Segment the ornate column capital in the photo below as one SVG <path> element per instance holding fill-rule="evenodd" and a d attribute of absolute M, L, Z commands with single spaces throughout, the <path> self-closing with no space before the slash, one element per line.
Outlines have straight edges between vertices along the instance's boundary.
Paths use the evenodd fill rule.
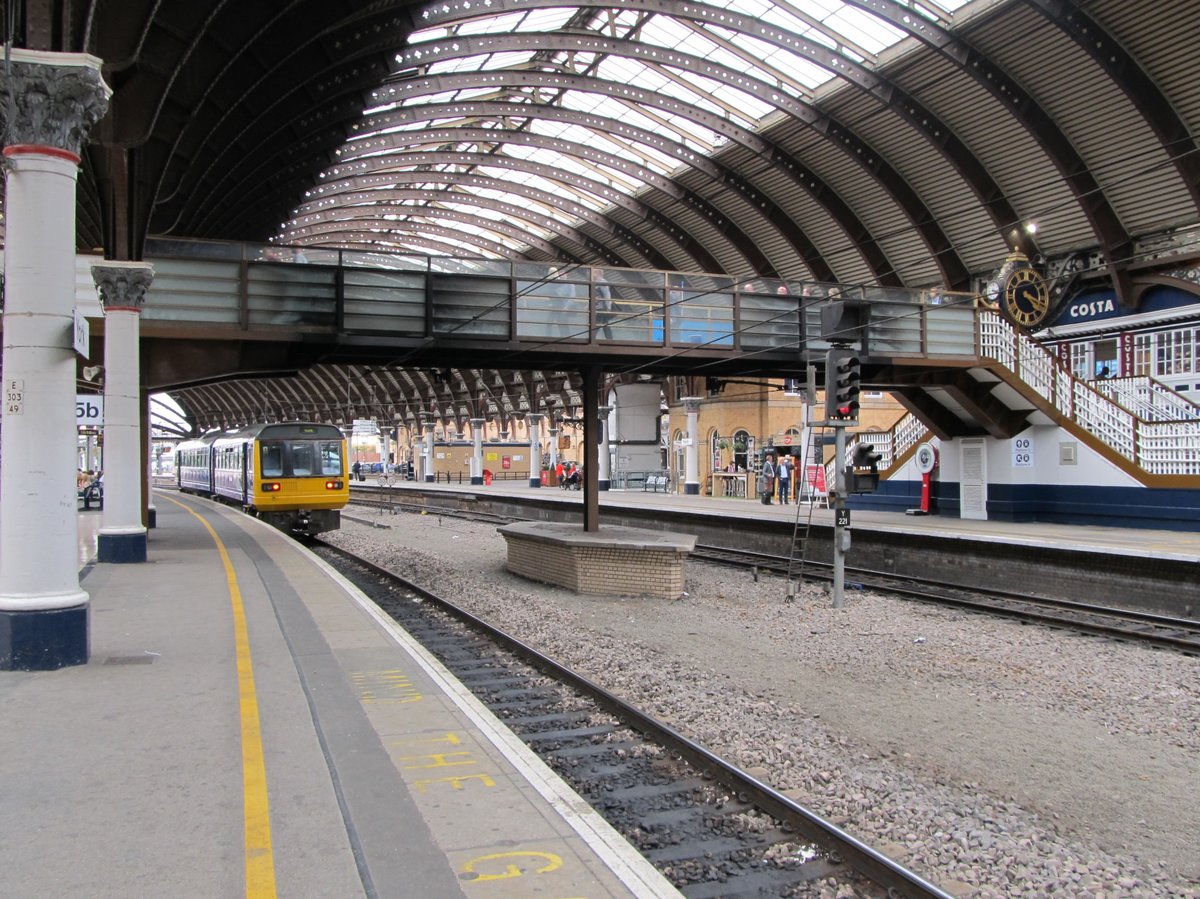
<path fill-rule="evenodd" d="M 31 147 L 68 154 L 78 163 L 81 150 L 91 128 L 106 113 L 112 91 L 104 82 L 100 72 L 101 59 L 85 54 L 57 53 L 16 48 L 11 51 L 11 71 L 6 75 L 0 67 L 0 88 L 14 99 L 4 155 L 11 155 L 17 147 Z"/>
<path fill-rule="evenodd" d="M 538 426 L 545 416 L 541 413 L 528 413 L 526 417 L 527 422 L 532 426 Z"/>
<path fill-rule="evenodd" d="M 113 311 L 129 311 L 140 312 L 145 300 L 145 295 L 153 280 L 154 270 L 148 262 L 105 262 L 92 265 L 93 280 L 99 292 L 101 304 L 106 313 Z"/>
<path fill-rule="evenodd" d="M 682 401 L 685 407 L 685 411 L 689 414 L 698 413 L 702 402 L 702 397 L 683 397 Z"/>

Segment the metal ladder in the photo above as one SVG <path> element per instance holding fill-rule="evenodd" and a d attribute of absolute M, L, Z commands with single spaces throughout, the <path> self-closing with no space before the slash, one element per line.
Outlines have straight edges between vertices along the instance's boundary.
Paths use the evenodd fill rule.
<path fill-rule="evenodd" d="M 798 591 L 799 582 L 803 580 L 813 513 L 816 499 L 809 497 L 807 515 L 802 515 L 801 503 L 798 495 L 795 505 L 796 509 L 795 513 L 786 581 L 788 587 L 784 602 L 794 602 Z M 810 439 L 803 448 L 799 468 L 800 474 L 796 476 L 805 478 L 805 487 L 809 487 L 807 480 L 809 452 L 816 441 L 814 431 L 810 431 Z"/>

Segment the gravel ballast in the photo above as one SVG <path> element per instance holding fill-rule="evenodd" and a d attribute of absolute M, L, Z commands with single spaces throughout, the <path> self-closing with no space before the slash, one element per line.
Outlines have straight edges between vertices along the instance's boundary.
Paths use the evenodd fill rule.
<path fill-rule="evenodd" d="M 968 897 L 1200 897 L 1200 659 L 863 592 L 848 592 L 844 609 L 834 610 L 822 585 L 803 584 L 795 602 L 786 603 L 786 581 L 695 561 L 686 563 L 686 595 L 674 600 L 582 595 L 515 577 L 504 569 L 506 547 L 495 527 L 435 515 L 360 513 L 388 527 L 375 529 L 344 516 L 342 530 L 325 536 L 331 542 L 407 576 L 595 680 L 956 895 Z"/>

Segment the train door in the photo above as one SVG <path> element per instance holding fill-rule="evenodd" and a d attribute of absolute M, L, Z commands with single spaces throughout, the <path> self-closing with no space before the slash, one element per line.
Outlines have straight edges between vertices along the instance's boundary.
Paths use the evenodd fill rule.
<path fill-rule="evenodd" d="M 244 506 L 249 505 L 253 487 L 254 471 L 254 442 L 246 441 L 241 445 L 242 457 L 241 461 L 242 481 L 242 502 Z"/>

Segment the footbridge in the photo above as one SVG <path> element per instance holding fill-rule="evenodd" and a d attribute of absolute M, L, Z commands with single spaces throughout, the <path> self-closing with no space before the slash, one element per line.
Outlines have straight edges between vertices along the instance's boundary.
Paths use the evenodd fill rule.
<path fill-rule="evenodd" d="M 144 388 L 182 392 L 199 418 L 217 421 L 236 415 L 227 394 L 206 391 L 210 383 L 253 379 L 255 393 L 267 396 L 271 379 L 297 379 L 312 386 L 365 382 L 399 420 L 430 410 L 450 420 L 460 417 L 452 402 L 381 375 L 388 368 L 549 370 L 802 377 L 810 363 L 821 367 L 830 343 L 821 336 L 821 306 L 840 297 L 866 300 L 871 314 L 862 337 L 863 387 L 892 391 L 912 414 L 893 434 L 879 439 L 888 464 L 901 465 L 924 436 L 1010 438 L 1035 425 L 1059 425 L 1143 486 L 1200 487 L 1200 409 L 1143 379 L 1123 388 L 1115 382 L 1086 382 L 1074 377 L 1056 356 L 970 295 L 941 294 L 933 301 L 920 291 L 760 279 L 739 280 L 722 275 L 314 249 L 295 250 L 239 244 L 151 240 L 146 253 L 156 273 L 142 316 Z M 78 259 L 77 304 L 103 329 L 87 256 Z"/>

